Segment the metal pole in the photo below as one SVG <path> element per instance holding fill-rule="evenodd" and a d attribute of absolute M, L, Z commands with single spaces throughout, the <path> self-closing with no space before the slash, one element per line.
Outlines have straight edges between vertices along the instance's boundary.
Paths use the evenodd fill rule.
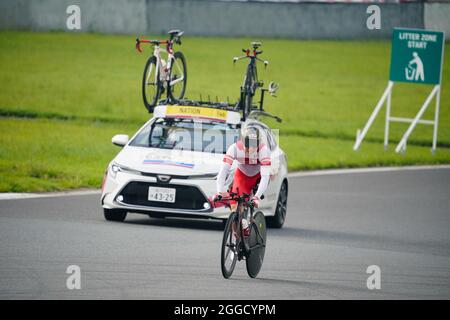
<path fill-rule="evenodd" d="M 408 129 L 403 136 L 401 140 L 397 146 L 395 150 L 397 153 L 406 148 L 406 143 L 409 136 L 413 130 L 420 119 L 427 108 L 433 97 L 436 93 L 438 90 L 440 86 L 436 85 L 424 103 L 411 124 Z"/>
<path fill-rule="evenodd" d="M 362 142 L 362 141 L 368 130 L 372 124 L 381 108 L 382 108 L 383 104 L 387 97 L 389 92 L 390 92 L 393 85 L 393 81 L 389 81 L 387 86 L 383 94 L 371 115 L 362 132 L 358 129 L 357 134 L 356 140 L 354 145 L 353 150 L 357 150 Z"/>
<path fill-rule="evenodd" d="M 439 88 L 436 95 L 435 115 L 434 123 L 433 138 L 432 153 L 434 154 L 436 150 L 437 142 L 438 127 L 439 117 L 440 97 L 441 88 L 439 84 Z"/>
<path fill-rule="evenodd" d="M 392 88 L 389 92 L 387 99 L 386 117 L 385 124 L 385 131 L 384 142 L 384 146 L 385 152 L 388 148 L 388 143 L 390 118 L 391 100 Z"/>

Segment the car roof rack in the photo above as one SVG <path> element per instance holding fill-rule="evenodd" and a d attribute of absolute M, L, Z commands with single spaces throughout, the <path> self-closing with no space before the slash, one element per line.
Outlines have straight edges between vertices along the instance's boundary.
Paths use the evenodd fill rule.
<path fill-rule="evenodd" d="M 157 104 L 160 105 L 171 105 L 190 106 L 194 106 L 214 108 L 221 109 L 229 111 L 240 112 L 237 108 L 237 103 L 238 102 L 234 103 L 219 101 L 212 101 L 209 99 L 206 101 L 201 99 L 201 96 L 199 100 L 186 99 L 174 100 L 162 100 Z"/>
<path fill-rule="evenodd" d="M 227 102 L 219 101 L 216 95 L 216 101 L 212 101 L 209 95 L 207 100 L 203 100 L 200 93 L 200 100 L 187 99 L 166 99 L 159 101 L 158 105 L 171 105 L 190 106 L 194 106 L 212 108 L 220 109 L 230 111 L 237 112 L 241 113 L 241 121 L 244 121 L 249 118 L 257 119 L 260 116 L 264 116 L 274 118 L 278 122 L 282 122 L 281 118 L 270 114 L 264 110 L 264 96 L 265 92 L 269 92 L 270 95 L 275 96 L 274 94 L 278 88 L 278 84 L 271 82 L 268 88 L 261 88 L 260 101 L 256 104 L 251 107 L 248 114 L 244 114 L 243 106 L 242 101 L 243 101 L 242 96 L 238 101 L 234 103 L 230 103 L 227 97 Z"/>

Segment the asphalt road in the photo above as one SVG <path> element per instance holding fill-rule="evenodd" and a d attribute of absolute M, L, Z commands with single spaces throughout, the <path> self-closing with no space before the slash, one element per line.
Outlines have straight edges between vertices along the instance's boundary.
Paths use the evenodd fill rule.
<path fill-rule="evenodd" d="M 400 299 L 436 298 L 450 299 L 450 169 L 430 170 L 346 174 L 291 178 L 287 222 L 282 230 L 269 229 L 265 261 L 258 279 L 247 278 L 244 263 L 238 264 L 231 280 L 223 279 L 220 270 L 221 223 L 213 221 L 159 220 L 140 215 L 129 215 L 124 223 L 107 222 L 103 218 L 98 195 L 83 195 L 0 201 L 0 299 L 92 299 L 115 298 L 128 299 L 227 299 L 236 298 L 259 299 Z M 66 289 L 66 270 L 69 265 L 78 265 L 81 270 L 81 290 Z M 381 289 L 369 290 L 365 284 L 369 275 L 365 272 L 369 265 L 378 265 L 381 271 Z"/>

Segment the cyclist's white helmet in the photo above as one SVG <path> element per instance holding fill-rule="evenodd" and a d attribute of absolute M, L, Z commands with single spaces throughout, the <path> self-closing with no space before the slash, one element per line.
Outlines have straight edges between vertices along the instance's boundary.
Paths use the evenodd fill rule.
<path fill-rule="evenodd" d="M 246 120 L 241 126 L 240 135 L 240 139 L 243 144 L 245 148 L 258 148 L 262 144 L 266 142 L 266 136 L 262 125 L 260 125 L 257 121 L 251 120 Z"/>

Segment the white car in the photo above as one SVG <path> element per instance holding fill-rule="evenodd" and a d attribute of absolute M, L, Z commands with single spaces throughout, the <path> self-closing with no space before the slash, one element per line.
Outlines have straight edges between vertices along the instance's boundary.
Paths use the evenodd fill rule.
<path fill-rule="evenodd" d="M 238 139 L 241 118 L 240 113 L 217 108 L 192 106 L 162 105 L 156 107 L 152 118 L 130 139 L 125 135 L 117 135 L 112 138 L 112 143 L 124 147 L 111 162 L 106 170 L 102 185 L 101 203 L 106 220 L 123 221 L 128 212 L 145 214 L 151 217 L 178 217 L 220 219 L 227 219 L 231 211 L 227 207 L 212 208 L 207 198 L 216 194 L 216 178 L 222 163 L 224 154 L 229 146 Z M 288 194 L 287 163 L 286 155 L 279 147 L 271 129 L 262 123 L 267 135 L 272 157 L 271 180 L 259 208 L 266 215 L 269 226 L 281 228 L 285 220 Z M 226 182 L 231 185 L 234 173 L 233 169 Z"/>

